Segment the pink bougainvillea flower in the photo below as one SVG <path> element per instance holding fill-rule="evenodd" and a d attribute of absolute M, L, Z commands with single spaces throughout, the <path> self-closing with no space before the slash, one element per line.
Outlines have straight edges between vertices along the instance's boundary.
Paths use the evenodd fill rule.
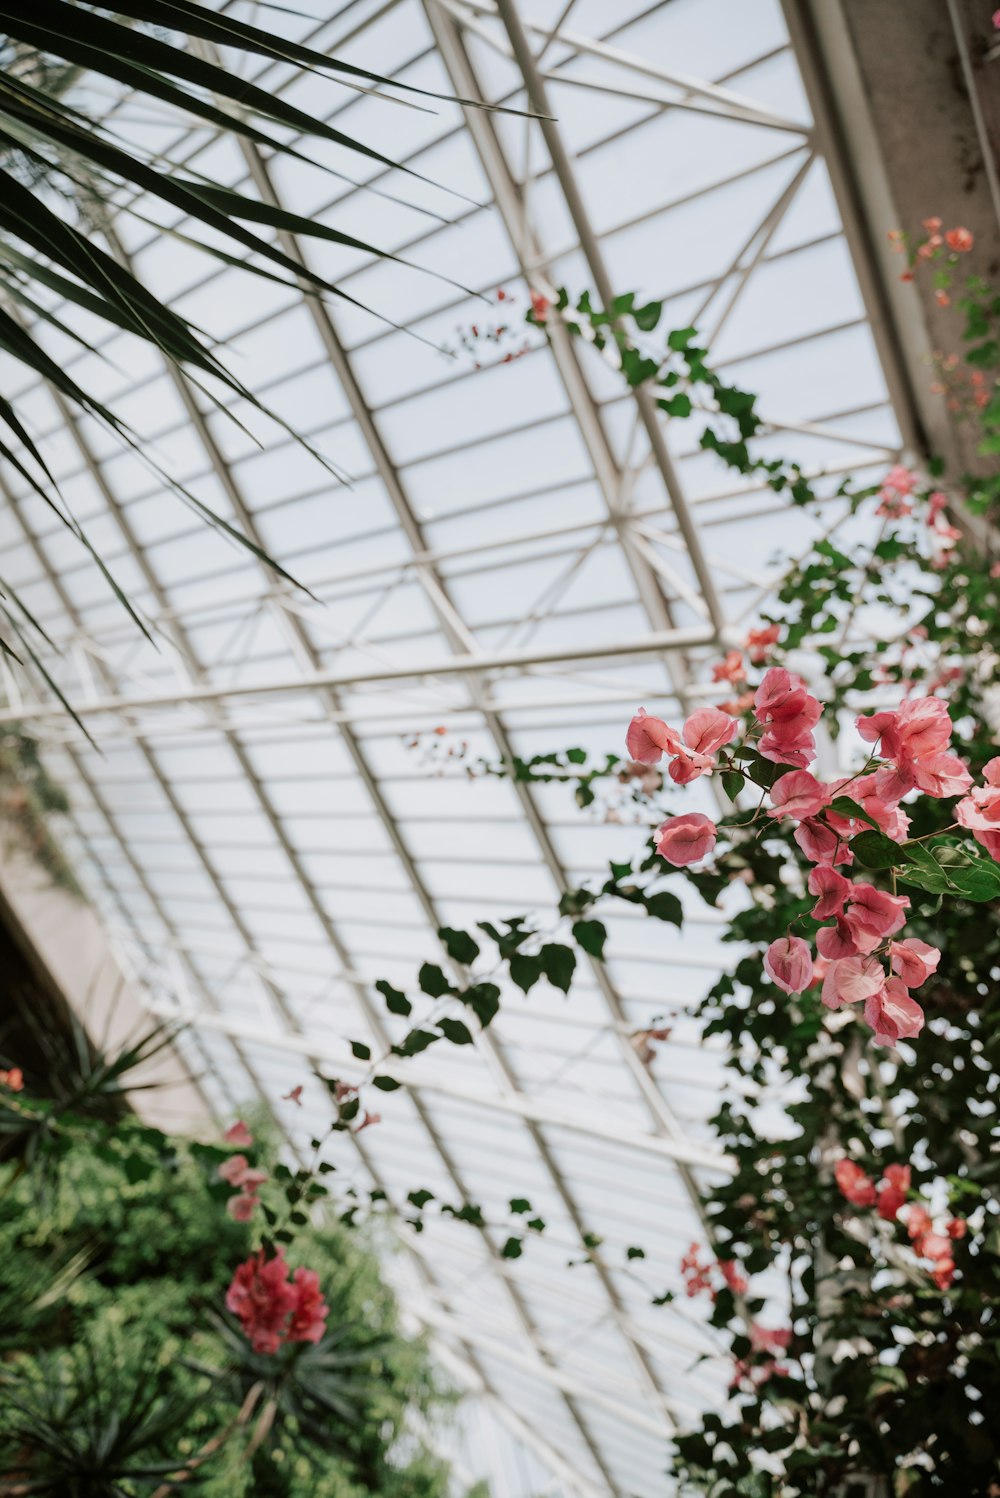
<path fill-rule="evenodd" d="M 941 956 L 940 950 L 915 938 L 907 938 L 889 945 L 890 963 L 892 970 L 908 988 L 918 987 L 936 970 Z"/>
<path fill-rule="evenodd" d="M 242 1154 L 236 1154 L 220 1164 L 217 1173 L 222 1180 L 233 1186 L 239 1186 L 249 1166 L 247 1158 Z"/>
<path fill-rule="evenodd" d="M 723 1277 L 728 1288 L 736 1295 L 744 1295 L 749 1287 L 749 1281 L 737 1260 L 718 1260 L 717 1266 Z"/>
<path fill-rule="evenodd" d="M 921 1257 L 938 1260 L 952 1257 L 952 1241 L 944 1234 L 932 1231 L 922 1235 L 916 1246 L 917 1250 Z"/>
<path fill-rule="evenodd" d="M 771 790 L 772 809 L 767 814 L 776 819 L 787 817 L 803 820 L 814 818 L 829 803 L 830 789 L 805 770 L 794 770 L 776 780 Z"/>
<path fill-rule="evenodd" d="M 751 1323 L 750 1334 L 751 1345 L 754 1352 L 767 1353 L 776 1356 L 786 1351 L 790 1345 L 792 1334 L 791 1329 L 772 1329 L 764 1327 L 757 1323 Z"/>
<path fill-rule="evenodd" d="M 835 961 L 859 955 L 859 948 L 852 932 L 843 914 L 837 914 L 834 925 L 821 928 L 816 935 L 817 950 L 823 958 L 829 961 Z"/>
<path fill-rule="evenodd" d="M 908 495 L 913 493 L 919 481 L 916 474 L 902 465 L 896 465 L 889 470 L 882 482 L 882 488 L 891 490 L 902 495 Z"/>
<path fill-rule="evenodd" d="M 868 742 L 881 741 L 882 756 L 898 763 L 931 757 L 945 751 L 949 747 L 952 727 L 946 704 L 939 698 L 925 698 L 905 701 L 898 710 L 886 710 L 856 718 L 856 726 L 862 738 Z"/>
<path fill-rule="evenodd" d="M 948 1221 L 946 1227 L 946 1231 L 949 1237 L 954 1240 L 959 1240 L 964 1239 L 967 1233 L 967 1224 L 964 1218 L 955 1218 Z"/>
<path fill-rule="evenodd" d="M 684 813 L 669 819 L 660 826 L 656 835 L 657 852 L 668 862 L 678 867 L 688 865 L 698 861 L 714 849 L 717 837 L 717 829 L 713 821 L 705 815 L 697 813 Z"/>
<path fill-rule="evenodd" d="M 774 763 L 789 765 L 794 768 L 803 769 L 815 759 L 815 743 L 811 730 L 800 731 L 792 724 L 774 723 L 762 734 L 757 746 L 762 756 Z"/>
<path fill-rule="evenodd" d="M 811 715 L 810 728 L 817 721 L 819 714 L 811 716 L 820 704 L 807 692 L 803 679 L 783 667 L 772 667 L 767 671 L 754 695 L 754 712 L 759 722 L 790 721 Z"/>
<path fill-rule="evenodd" d="M 962 795 L 972 784 L 972 777 L 963 761 L 952 753 L 944 753 L 915 761 L 912 768 L 913 779 L 916 786 L 933 797 L 939 799 Z"/>
<path fill-rule="evenodd" d="M 885 981 L 884 987 L 865 1001 L 865 1019 L 874 1032 L 875 1043 L 885 1045 L 894 1045 L 898 1040 L 915 1038 L 922 1030 L 924 1023 L 924 1014 L 919 1004 L 913 999 L 900 979 L 891 977 Z"/>
<path fill-rule="evenodd" d="M 972 832 L 975 839 L 994 859 L 1000 860 L 1000 758 L 994 758 L 984 767 L 984 779 L 986 783 L 982 788 L 973 789 L 954 809 L 957 822 Z"/>
<path fill-rule="evenodd" d="M 770 652 L 770 647 L 779 641 L 782 627 L 776 623 L 765 627 L 750 630 L 746 638 L 746 645 L 751 661 L 755 664 L 762 664 Z"/>
<path fill-rule="evenodd" d="M 710 755 L 734 738 L 738 730 L 739 723 L 717 708 L 705 706 L 691 714 L 684 723 L 682 736 L 685 744 L 695 754 Z"/>
<path fill-rule="evenodd" d="M 734 685 L 746 679 L 746 672 L 741 653 L 736 650 L 730 650 L 726 655 L 723 661 L 715 664 L 712 669 L 712 680 L 716 682 L 727 681 Z"/>
<path fill-rule="evenodd" d="M 877 960 L 871 957 L 851 956 L 830 963 L 823 981 L 822 1002 L 827 1008 L 838 1009 L 844 1004 L 870 1001 L 881 992 L 886 980 L 884 972 Z"/>
<path fill-rule="evenodd" d="M 844 1158 L 837 1161 L 834 1167 L 834 1174 L 837 1185 L 842 1194 L 852 1205 L 863 1208 L 872 1206 L 876 1199 L 876 1185 L 856 1162 Z"/>
<path fill-rule="evenodd" d="M 318 1343 L 324 1336 L 329 1309 L 320 1289 L 319 1278 L 315 1271 L 300 1266 L 293 1274 L 293 1287 L 296 1298 L 285 1339 L 289 1342 L 305 1342 Z"/>
<path fill-rule="evenodd" d="M 878 1189 L 877 1209 L 880 1217 L 888 1221 L 895 1220 L 898 1212 L 905 1202 L 910 1188 L 911 1174 L 909 1165 L 889 1165 L 883 1172 L 883 1177 Z"/>
<path fill-rule="evenodd" d="M 855 883 L 851 889 L 844 919 L 859 953 L 866 954 L 874 950 L 884 938 L 896 933 L 905 924 L 905 911 L 911 906 L 907 896 L 895 896 L 865 883 Z"/>
<path fill-rule="evenodd" d="M 832 867 L 821 865 L 810 870 L 807 885 L 810 894 L 817 896 L 817 902 L 810 913 L 816 920 L 826 920 L 842 914 L 847 896 L 852 887 L 851 882 L 844 876 L 836 872 Z"/>
<path fill-rule="evenodd" d="M 802 992 L 811 985 L 813 972 L 812 954 L 807 943 L 799 937 L 784 937 L 771 943 L 764 957 L 763 964 L 765 970 L 776 985 L 786 993 L 790 994 Z"/>
<path fill-rule="evenodd" d="M 276 1256 L 268 1259 L 262 1249 L 237 1268 L 225 1298 L 226 1308 L 238 1318 L 255 1352 L 268 1354 L 277 1352 L 284 1339 L 288 1321 L 298 1302 L 297 1294 L 288 1281 L 288 1269 L 283 1250 L 279 1248 Z"/>
<path fill-rule="evenodd" d="M 630 758 L 645 764 L 656 764 L 662 757 L 663 753 L 675 754 L 681 746 L 680 736 L 662 720 L 647 714 L 644 708 L 640 708 L 631 721 L 626 736 L 626 744 Z"/>
<path fill-rule="evenodd" d="M 290 1090 L 289 1094 L 283 1096 L 283 1101 L 290 1101 L 301 1107 L 303 1089 L 303 1085 L 297 1085 Z"/>
<path fill-rule="evenodd" d="M 226 1209 L 228 1213 L 234 1220 L 245 1223 L 251 1219 L 259 1203 L 259 1199 L 254 1194 L 241 1192 L 229 1198 L 226 1204 Z"/>
<path fill-rule="evenodd" d="M 14 1067 L 7 1070 L 0 1070 L 0 1087 L 4 1087 L 13 1092 L 21 1092 L 24 1087 L 23 1070 L 19 1067 Z"/>
<path fill-rule="evenodd" d="M 912 1241 L 917 1242 L 932 1229 L 932 1217 L 920 1203 L 913 1203 L 906 1209 L 905 1224 L 908 1235 Z"/>
<path fill-rule="evenodd" d="M 247 1148 L 253 1145 L 253 1137 L 243 1121 L 238 1119 L 222 1136 L 224 1142 L 239 1148 Z"/>
<path fill-rule="evenodd" d="M 966 228 L 959 226 L 946 231 L 944 237 L 948 248 L 957 253 L 967 253 L 973 248 L 974 238 L 971 232 Z"/>
<path fill-rule="evenodd" d="M 839 863 L 853 863 L 853 856 L 846 841 L 840 837 L 831 829 L 818 820 L 806 819 L 796 828 L 793 836 L 795 841 L 810 862 L 831 867 Z"/>
<path fill-rule="evenodd" d="M 940 1290 L 947 1290 L 953 1284 L 956 1266 L 952 1258 L 941 1258 L 936 1263 L 931 1275 L 932 1280 Z"/>
<path fill-rule="evenodd" d="M 533 313 L 537 322 L 544 323 L 548 317 L 551 305 L 550 300 L 538 291 L 531 290 L 531 304 Z"/>

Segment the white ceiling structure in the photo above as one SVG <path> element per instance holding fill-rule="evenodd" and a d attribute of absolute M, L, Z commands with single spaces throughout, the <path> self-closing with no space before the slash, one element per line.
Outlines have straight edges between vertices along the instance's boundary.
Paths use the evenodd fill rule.
<path fill-rule="evenodd" d="M 73 802 L 64 840 L 113 937 L 141 975 L 153 1007 L 191 1021 L 182 1044 L 220 1118 L 261 1093 L 298 1148 L 322 1130 L 330 1105 L 309 1064 L 350 1081 L 361 1073 L 347 1042 L 365 1040 L 378 1055 L 403 1032 L 372 986 L 379 977 L 411 989 L 420 962 L 441 960 L 435 929 L 552 909 L 559 894 L 636 852 L 643 829 L 576 810 L 570 789 L 467 775 L 466 764 L 569 747 L 621 751 L 626 721 L 640 702 L 676 719 L 704 696 L 709 663 L 753 624 L 776 579 L 775 553 L 802 551 L 818 524 L 698 450 L 698 420 L 668 423 L 581 342 L 520 328 L 529 285 L 664 299 L 663 329 L 695 323 L 708 334 L 715 368 L 760 395 L 767 447 L 819 474 L 883 468 L 899 452 L 901 414 L 865 312 L 865 263 L 842 225 L 830 179 L 838 170 L 776 0 L 352 0 L 323 22 L 267 13 L 301 41 L 423 87 L 527 108 L 556 122 L 442 106 L 417 113 L 275 65 L 261 71 L 265 84 L 443 185 L 441 189 L 311 141 L 313 159 L 381 190 L 377 194 L 295 161 L 270 160 L 129 100 L 104 100 L 118 127 L 191 169 L 357 235 L 485 293 L 515 299 L 492 310 L 438 278 L 314 241 L 284 246 L 401 328 L 225 267 L 125 213 L 111 232 L 142 278 L 220 344 L 230 369 L 352 478 L 346 489 L 275 423 L 234 405 L 260 446 L 144 346 L 101 330 L 98 358 L 40 333 L 78 379 L 124 416 L 165 469 L 249 533 L 315 596 L 298 591 L 197 520 L 144 463 L 44 387 L 7 386 L 90 537 L 155 630 L 157 649 L 142 640 L 78 545 L 8 470 L 0 516 L 0 568 L 60 647 L 50 666 L 99 746 L 94 749 L 42 684 L 7 674 L 5 720 L 37 732 Z M 720 966 L 719 919 L 692 906 L 683 934 L 627 912 L 610 918 L 609 962 L 585 970 L 571 992 L 505 990 L 500 1015 L 473 1051 L 440 1047 L 395 1068 L 406 1088 L 381 1100 L 382 1123 L 336 1145 L 337 1181 L 482 1205 L 485 1230 L 429 1215 L 422 1235 L 403 1227 L 389 1270 L 456 1381 L 471 1391 L 448 1438 L 460 1478 L 489 1477 L 496 1498 L 667 1493 L 666 1440 L 723 1397 L 728 1374 L 693 1302 L 655 1308 L 651 1297 L 680 1286 L 679 1258 L 699 1238 L 697 1184 L 724 1167 L 705 1124 L 722 1086 L 717 1053 L 700 1043 L 691 1011 Z M 526 1196 L 548 1226 L 516 1262 L 501 1259 L 510 1198 Z M 669 1012 L 674 1034 L 648 1067 L 629 1038 Z M 499 344 L 462 345 L 485 317 L 518 327 Z M 280 1100 L 299 1081 L 307 1084 L 302 1111 Z M 702 781 L 684 804 L 712 809 Z"/>

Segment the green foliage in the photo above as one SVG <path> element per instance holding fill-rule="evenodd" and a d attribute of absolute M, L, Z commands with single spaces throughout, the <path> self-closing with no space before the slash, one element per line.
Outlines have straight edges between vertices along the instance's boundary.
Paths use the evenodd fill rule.
<path fill-rule="evenodd" d="M 339 1226 L 299 1226 L 291 1256 L 317 1270 L 330 1308 L 328 1334 L 318 1345 L 292 1344 L 273 1357 L 254 1354 L 223 1312 L 224 1294 L 235 1267 L 251 1250 L 250 1229 L 225 1215 L 226 1188 L 215 1173 L 224 1151 L 166 1140 L 127 1120 L 108 1139 L 94 1140 L 91 1123 L 70 1133 L 55 1181 L 40 1195 L 34 1173 L 7 1166 L 0 1183 L 6 1209 L 0 1227 L 0 1343 L 6 1350 L 0 1374 L 0 1471 L 30 1478 L 32 1490 L 70 1498 L 149 1493 L 169 1474 L 191 1468 L 183 1483 L 212 1498 L 283 1491 L 290 1498 L 360 1498 L 363 1493 L 392 1498 L 444 1498 L 447 1474 L 410 1435 L 399 1445 L 412 1409 L 430 1413 L 442 1401 L 421 1348 L 398 1335 L 395 1307 L 368 1246 Z M 145 1150 L 155 1169 L 130 1172 L 129 1162 Z M 255 1422 L 265 1410 L 269 1423 L 254 1451 Z M 241 1405 L 253 1396 L 252 1417 L 240 1421 Z M 40 1270 L 50 1282 L 44 1296 L 39 1289 Z"/>

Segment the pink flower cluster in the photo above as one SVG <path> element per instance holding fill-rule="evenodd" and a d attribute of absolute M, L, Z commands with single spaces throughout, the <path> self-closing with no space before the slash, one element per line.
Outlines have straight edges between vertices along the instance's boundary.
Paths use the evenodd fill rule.
<path fill-rule="evenodd" d="M 902 1222 L 917 1256 L 930 1262 L 932 1279 L 939 1289 L 948 1289 L 953 1281 L 956 1269 L 952 1244 L 966 1236 L 968 1226 L 962 1217 L 949 1218 L 942 1231 L 935 1229 L 933 1219 L 920 1202 L 907 1203 L 911 1185 L 910 1165 L 892 1164 L 884 1168 L 878 1186 L 856 1162 L 843 1158 L 834 1167 L 835 1179 L 842 1194 L 851 1205 L 861 1208 L 876 1206 L 879 1216 L 889 1222 Z"/>
<path fill-rule="evenodd" d="M 0 1070 L 0 1087 L 4 1087 L 13 1092 L 21 1092 L 24 1087 L 23 1070 L 19 1067 L 13 1067 L 7 1070 Z"/>
<path fill-rule="evenodd" d="M 955 810 L 956 821 L 971 831 L 974 838 L 994 859 L 1000 861 L 1000 756 L 989 761 L 983 770 L 985 783 L 982 788 L 972 789 L 969 795 L 959 802 Z"/>
<path fill-rule="evenodd" d="M 247 1222 L 253 1215 L 259 1201 L 258 1190 L 269 1178 L 267 1172 L 253 1167 L 244 1154 L 237 1153 L 219 1165 L 218 1176 L 237 1191 L 227 1202 L 227 1211 L 236 1221 Z M 253 1136 L 241 1119 L 222 1135 L 226 1143 L 250 1148 L 253 1143 Z"/>
<path fill-rule="evenodd" d="M 685 722 L 680 735 L 661 719 L 647 715 L 644 708 L 640 708 L 630 725 L 625 739 L 630 758 L 643 764 L 657 764 L 665 752 L 671 757 L 667 772 L 675 783 L 685 785 L 714 769 L 716 762 L 716 752 L 735 737 L 739 727 L 738 722 L 717 708 L 707 707 L 696 710 Z"/>
<path fill-rule="evenodd" d="M 730 1289 L 737 1296 L 745 1294 L 750 1283 L 736 1260 L 702 1261 L 700 1244 L 692 1243 L 681 1261 L 681 1272 L 685 1282 L 685 1294 L 690 1298 L 707 1291 L 711 1300 L 715 1301 L 721 1287 L 712 1277 L 716 1275 L 721 1277 L 722 1284 Z"/>
<path fill-rule="evenodd" d="M 890 841 L 905 843 L 910 823 L 899 802 L 914 789 L 935 798 L 962 796 L 955 815 L 989 853 L 1000 860 L 1000 757 L 985 767 L 985 787 L 974 789 L 966 764 L 951 750 L 952 725 L 945 702 L 935 698 L 905 700 L 899 708 L 860 716 L 855 723 L 863 740 L 878 747 L 879 762 L 873 771 L 825 784 L 804 767 L 815 758 L 814 730 L 823 710 L 799 677 L 782 667 L 771 667 L 752 696 L 752 718 L 747 737 L 762 757 L 792 768 L 773 782 L 769 818 L 794 823 L 793 838 L 812 865 L 807 888 L 816 901 L 810 915 L 823 924 L 816 935 L 817 959 L 804 939 L 789 934 L 770 943 L 763 967 L 777 987 L 789 994 L 800 993 L 822 980 L 822 1002 L 832 1009 L 859 1002 L 878 1043 L 890 1045 L 921 1033 L 925 1015 L 911 993 L 937 969 L 940 951 L 914 938 L 901 938 L 910 899 L 849 878 L 839 869 L 854 864 L 851 840 L 874 824 Z M 634 759 L 650 765 L 668 753 L 671 777 L 682 785 L 717 767 L 719 751 L 734 738 L 740 724 L 719 709 L 705 708 L 690 716 L 681 733 L 640 709 L 626 733 L 629 751 Z M 691 812 L 670 817 L 656 831 L 656 849 L 668 863 L 681 868 L 698 862 L 714 850 L 719 830 L 707 815 Z M 833 809 L 841 795 L 854 803 L 860 812 Z"/>
<path fill-rule="evenodd" d="M 787 1376 L 789 1370 L 786 1365 L 778 1363 L 777 1359 L 786 1352 L 791 1342 L 792 1332 L 790 1328 L 778 1329 L 766 1328 L 753 1321 L 749 1329 L 751 1348 L 751 1356 L 757 1358 L 754 1362 L 744 1359 L 735 1359 L 734 1372 L 730 1385 L 731 1390 L 745 1384 L 756 1390 L 775 1376 Z"/>
<path fill-rule="evenodd" d="M 307 1342 L 318 1343 L 324 1335 L 329 1310 L 321 1291 L 317 1272 L 304 1268 L 295 1269 L 291 1282 L 283 1248 L 279 1248 L 275 1257 L 268 1259 L 263 1249 L 239 1266 L 227 1291 L 225 1302 L 227 1309 L 238 1318 L 255 1352 L 273 1354 L 285 1343 Z"/>

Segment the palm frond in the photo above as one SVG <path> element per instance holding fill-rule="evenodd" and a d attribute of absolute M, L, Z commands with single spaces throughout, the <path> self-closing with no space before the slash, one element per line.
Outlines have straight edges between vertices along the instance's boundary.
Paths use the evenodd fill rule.
<path fill-rule="evenodd" d="M 309 162 L 308 142 L 323 141 L 375 167 L 420 175 L 369 144 L 221 65 L 216 48 L 317 73 L 335 87 L 374 93 L 388 107 L 422 108 L 441 96 L 312 49 L 189 0 L 124 0 L 112 9 L 72 0 L 0 0 L 0 261 L 0 350 L 49 384 L 72 409 L 87 413 L 145 459 L 140 439 L 112 409 L 81 386 L 41 341 L 46 328 L 90 348 L 60 304 L 151 344 L 225 412 L 227 404 L 213 393 L 214 383 L 288 429 L 226 366 L 204 334 L 148 290 L 103 237 L 115 214 L 139 200 L 181 214 L 186 232 L 166 227 L 203 252 L 257 276 L 362 306 L 331 281 L 287 251 L 287 235 L 305 236 L 380 258 L 401 258 L 346 231 L 293 214 L 272 203 L 222 186 L 140 150 L 88 112 L 73 90 L 79 80 L 105 79 L 118 90 L 168 106 L 182 122 L 195 121 L 272 153 Z M 147 628 L 62 500 L 43 453 L 11 401 L 0 392 L 0 463 L 6 463 L 75 533 L 138 629 Z M 160 476 L 207 521 L 288 577 L 258 545 L 159 469 Z M 11 611 L 0 647 L 16 658 L 24 652 L 24 630 L 10 630 Z M 28 653 L 52 691 L 59 691 L 32 644 Z M 308 448 L 339 479 L 343 478 L 329 458 Z"/>

